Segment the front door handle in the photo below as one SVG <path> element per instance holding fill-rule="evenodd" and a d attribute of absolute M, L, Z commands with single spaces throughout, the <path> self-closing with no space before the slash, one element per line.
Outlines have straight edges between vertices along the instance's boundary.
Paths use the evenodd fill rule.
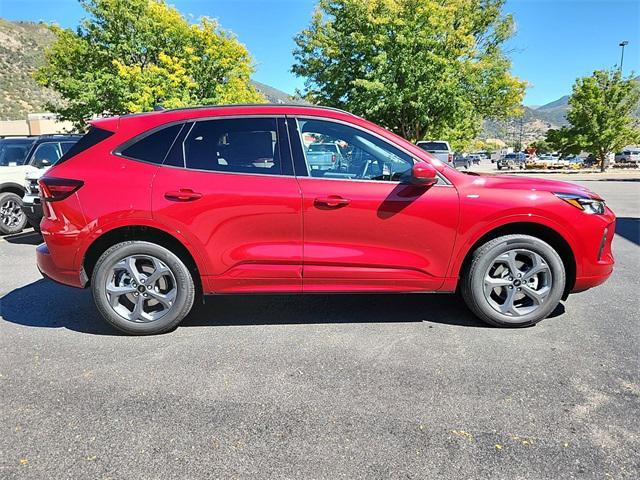
<path fill-rule="evenodd" d="M 319 197 L 315 199 L 314 204 L 332 208 L 342 207 L 350 204 L 350 200 L 342 197 L 338 195 L 331 195 L 324 197 Z"/>
<path fill-rule="evenodd" d="M 165 199 L 172 201 L 185 202 L 197 200 L 201 198 L 202 194 L 186 188 L 175 191 L 169 191 L 164 194 Z"/>

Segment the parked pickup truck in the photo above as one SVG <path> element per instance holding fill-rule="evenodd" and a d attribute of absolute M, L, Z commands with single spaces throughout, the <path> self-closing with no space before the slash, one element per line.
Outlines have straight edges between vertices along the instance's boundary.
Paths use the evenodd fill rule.
<path fill-rule="evenodd" d="M 446 141 L 437 140 L 435 141 L 419 141 L 415 144 L 420 148 L 426 151 L 434 156 L 443 162 L 449 164 L 453 167 L 454 157 L 453 152 L 450 147 L 449 143 Z"/>
<path fill-rule="evenodd" d="M 338 145 L 334 143 L 313 143 L 309 145 L 306 153 L 307 161 L 311 170 L 337 170 L 347 167 L 346 162 L 342 154 Z"/>
<path fill-rule="evenodd" d="M 27 192 L 24 186 L 26 175 L 30 173 L 43 172 L 57 161 L 74 144 L 79 140 L 80 136 L 76 135 L 44 135 L 35 137 L 24 137 L 4 138 L 0 139 L 0 235 L 19 233 L 26 226 L 28 219 L 23 210 L 23 198 Z"/>

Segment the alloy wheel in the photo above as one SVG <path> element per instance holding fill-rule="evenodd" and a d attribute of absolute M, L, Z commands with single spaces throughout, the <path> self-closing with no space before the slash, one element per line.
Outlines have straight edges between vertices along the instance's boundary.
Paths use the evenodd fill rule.
<path fill-rule="evenodd" d="M 109 304 L 114 311 L 126 320 L 137 323 L 144 323 L 156 321 L 166 315 L 173 307 L 178 290 L 176 279 L 172 271 L 165 263 L 150 255 L 131 255 L 120 260 L 112 266 L 106 280 L 105 291 Z"/>
<path fill-rule="evenodd" d="M 20 204 L 16 200 L 9 199 L 4 202 L 0 207 L 0 220 L 7 228 L 11 228 L 15 227 L 19 225 L 24 221 L 25 215 L 21 208 Z"/>
<path fill-rule="evenodd" d="M 537 253 L 526 249 L 513 249 L 499 255 L 491 263 L 484 276 L 484 296 L 491 307 L 498 312 L 517 321 L 517 318 L 531 313 L 539 309 L 545 302 L 551 291 L 553 281 L 550 267 L 543 257 Z"/>

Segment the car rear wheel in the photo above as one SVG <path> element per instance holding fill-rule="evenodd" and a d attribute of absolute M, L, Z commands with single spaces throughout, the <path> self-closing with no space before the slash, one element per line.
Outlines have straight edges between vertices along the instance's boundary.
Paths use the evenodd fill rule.
<path fill-rule="evenodd" d="M 476 249 L 461 282 L 461 291 L 466 304 L 480 319 L 494 326 L 521 327 L 533 325 L 550 315 L 560 302 L 565 287 L 566 277 L 564 266 L 557 252 L 547 243 L 535 237 L 526 235 L 507 235 L 490 241 Z"/>
<path fill-rule="evenodd" d="M 0 234 L 2 235 L 15 234 L 21 232 L 25 227 L 27 223 L 27 218 L 22 209 L 22 200 L 20 196 L 11 192 L 0 193 Z"/>
<path fill-rule="evenodd" d="M 164 333 L 176 327 L 190 311 L 194 302 L 195 288 L 191 273 L 181 259 L 164 247 L 146 241 L 127 241 L 113 246 L 104 252 L 96 264 L 92 276 L 92 291 L 97 308 L 106 320 L 116 328 L 130 334 L 143 335 Z"/>

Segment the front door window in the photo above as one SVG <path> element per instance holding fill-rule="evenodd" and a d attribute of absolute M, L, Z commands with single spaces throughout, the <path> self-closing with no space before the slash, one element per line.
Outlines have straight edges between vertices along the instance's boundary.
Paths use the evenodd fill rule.
<path fill-rule="evenodd" d="M 377 137 L 361 130 L 344 124 L 323 120 L 300 118 L 298 124 L 305 158 L 309 175 L 313 177 L 360 180 L 401 181 L 409 177 L 414 162 L 411 156 Z"/>

